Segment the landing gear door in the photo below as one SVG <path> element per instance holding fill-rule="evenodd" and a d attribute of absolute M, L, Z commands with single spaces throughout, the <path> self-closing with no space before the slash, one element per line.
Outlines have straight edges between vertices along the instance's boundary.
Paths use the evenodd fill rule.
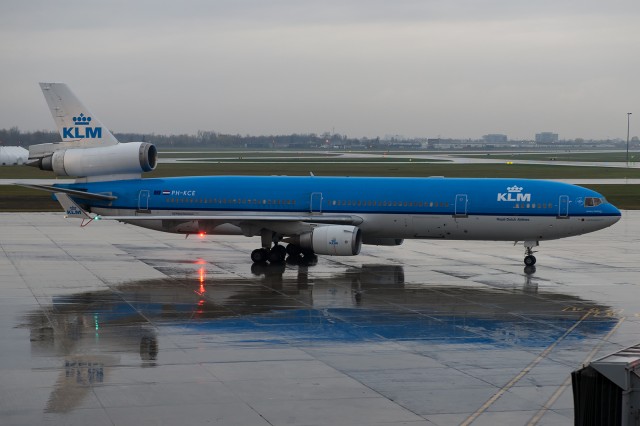
<path fill-rule="evenodd" d="M 569 197 L 566 195 L 561 195 L 559 198 L 559 203 L 558 218 L 565 219 L 569 218 Z"/>
<path fill-rule="evenodd" d="M 468 216 L 467 214 L 468 198 L 467 194 L 457 194 L 455 200 L 455 206 L 454 217 L 464 218 Z"/>
<path fill-rule="evenodd" d="M 314 213 L 318 214 L 322 212 L 322 203 L 323 197 L 321 192 L 313 192 L 310 196 L 310 213 Z"/>
<path fill-rule="evenodd" d="M 138 207 L 138 211 L 141 212 L 148 212 L 149 210 L 149 203 L 150 191 L 148 190 L 142 190 L 139 192 Z"/>

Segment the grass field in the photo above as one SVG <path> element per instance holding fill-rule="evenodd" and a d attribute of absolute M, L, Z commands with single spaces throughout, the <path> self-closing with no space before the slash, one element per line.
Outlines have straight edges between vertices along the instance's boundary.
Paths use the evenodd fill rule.
<path fill-rule="evenodd" d="M 444 176 L 449 177 L 508 177 L 545 179 L 612 178 L 640 178 L 640 169 L 609 168 L 572 166 L 505 164 L 468 164 L 411 162 L 397 163 L 390 161 L 379 161 L 374 164 L 353 162 L 343 163 L 330 159 L 326 161 L 310 164 L 292 162 L 287 164 L 253 163 L 233 163 L 229 162 L 211 163 L 182 163 L 160 164 L 155 171 L 144 175 L 150 177 L 222 175 L 307 175 L 311 172 L 319 176 L 382 176 L 413 177 Z"/>
<path fill-rule="evenodd" d="M 339 153 L 311 152 L 305 152 L 255 151 L 249 151 L 245 152 L 239 151 L 210 151 L 202 150 L 166 151 L 164 150 L 159 152 L 159 158 L 188 158 L 197 157 L 205 159 L 207 158 L 226 159 L 258 159 L 266 157 L 275 158 L 298 158 L 302 157 L 311 158 L 329 158 L 339 156 Z"/>
<path fill-rule="evenodd" d="M 306 157 L 290 158 L 271 157 L 257 158 L 228 158 L 224 159 L 216 158 L 187 158 L 183 160 L 186 163 L 192 162 L 197 163 L 201 162 L 214 163 L 234 163 L 255 162 L 272 163 L 274 162 L 291 164 L 300 163 L 306 164 L 313 163 L 323 163 L 327 162 L 348 164 L 353 163 L 386 163 L 390 164 L 399 163 L 449 163 L 453 161 L 446 159 L 435 159 L 413 158 L 396 158 L 374 157 L 365 158 L 361 157 L 351 158 L 347 157 L 327 158 L 310 158 Z"/>
<path fill-rule="evenodd" d="M 598 162 L 620 162 L 624 163 L 627 161 L 626 152 L 597 152 L 583 153 L 557 152 L 549 152 L 545 153 L 519 153 L 507 154 L 503 153 L 493 154 L 483 154 L 455 155 L 461 157 L 486 158 L 494 159 L 515 160 L 550 161 Z M 640 157 L 640 153 L 636 152 L 629 152 L 629 162 L 637 162 Z"/>
<path fill-rule="evenodd" d="M 501 177 L 551 179 L 577 179 L 640 178 L 640 169 L 544 165 L 470 164 L 410 162 L 400 163 L 380 161 L 374 164 L 353 162 L 347 163 L 339 162 L 327 157 L 326 161 L 310 164 L 292 162 L 286 164 L 256 163 L 223 162 L 203 163 L 172 163 L 160 164 L 154 172 L 145 174 L 145 178 L 178 176 L 227 175 L 293 175 L 304 176 L 312 173 L 317 176 L 329 176 L 333 175 L 352 176 L 419 177 L 435 176 L 456 177 Z M 15 186 L 0 186 L 0 211 L 57 211 L 61 208 L 47 193 Z M 585 185 L 601 193 L 617 206 L 624 209 L 640 209 L 640 185 Z M 0 179 L 53 179 L 52 174 L 29 167 L 0 167 Z"/>

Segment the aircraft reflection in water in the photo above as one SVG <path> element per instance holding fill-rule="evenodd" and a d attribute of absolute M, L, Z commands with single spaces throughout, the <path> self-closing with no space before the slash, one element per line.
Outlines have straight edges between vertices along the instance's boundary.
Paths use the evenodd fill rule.
<path fill-rule="evenodd" d="M 524 288 L 504 290 L 473 286 L 467 287 L 405 283 L 404 267 L 396 265 L 364 265 L 360 268 L 347 268 L 339 273 L 321 278 L 307 274 L 307 266 L 266 265 L 253 269 L 254 278 L 207 279 L 206 266 L 203 261 L 189 267 L 191 278 L 141 281 L 117 286 L 109 289 L 53 298 L 52 305 L 27 315 L 27 323 L 31 330 L 32 353 L 36 356 L 61 357 L 65 364 L 46 408 L 47 412 L 65 412 L 77 407 L 93 386 L 108 383 L 110 372 L 119 367 L 153 367 L 162 359 L 157 330 L 163 330 L 163 335 L 182 334 L 185 327 L 193 334 L 219 338 L 222 346 L 226 335 L 236 343 L 245 339 L 253 344 L 286 344 L 290 345 L 347 344 L 379 340 L 407 340 L 449 344 L 468 343 L 498 347 L 510 346 L 545 347 L 555 341 L 577 322 L 582 322 L 566 339 L 579 340 L 606 334 L 616 323 L 608 308 L 572 295 L 537 292 L 530 270 L 525 275 Z M 594 314 L 585 319 L 586 311 Z"/>

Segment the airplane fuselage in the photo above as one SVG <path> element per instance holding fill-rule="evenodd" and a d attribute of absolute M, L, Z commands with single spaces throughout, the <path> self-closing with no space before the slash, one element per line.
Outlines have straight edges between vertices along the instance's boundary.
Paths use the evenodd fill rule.
<path fill-rule="evenodd" d="M 308 222 L 332 215 L 348 215 L 356 219 L 365 244 L 377 239 L 401 239 L 422 238 L 480 240 L 535 241 L 555 239 L 590 232 L 607 227 L 619 220 L 620 212 L 599 194 L 589 189 L 558 182 L 522 179 L 409 178 L 303 177 L 270 176 L 266 177 L 210 176 L 143 179 L 64 185 L 65 187 L 118 196 L 114 201 L 86 201 L 84 205 L 93 212 L 105 216 L 147 215 L 148 220 L 135 220 L 136 225 L 168 232 L 257 235 L 260 230 L 242 226 L 242 220 L 202 223 L 184 220 L 185 215 L 210 216 L 213 220 L 218 215 L 301 215 L 309 218 Z M 283 224 L 281 233 L 286 235 L 289 228 L 295 233 L 296 223 Z M 183 218 L 173 222 L 166 216 L 179 216 Z M 163 220 L 152 218 L 161 215 Z"/>

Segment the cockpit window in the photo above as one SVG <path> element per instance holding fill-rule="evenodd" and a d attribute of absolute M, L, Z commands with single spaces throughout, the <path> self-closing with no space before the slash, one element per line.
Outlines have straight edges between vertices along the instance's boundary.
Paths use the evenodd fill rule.
<path fill-rule="evenodd" d="M 602 198 L 596 197 L 586 197 L 584 201 L 584 206 L 587 207 L 595 207 L 600 205 L 604 203 L 606 201 Z"/>

